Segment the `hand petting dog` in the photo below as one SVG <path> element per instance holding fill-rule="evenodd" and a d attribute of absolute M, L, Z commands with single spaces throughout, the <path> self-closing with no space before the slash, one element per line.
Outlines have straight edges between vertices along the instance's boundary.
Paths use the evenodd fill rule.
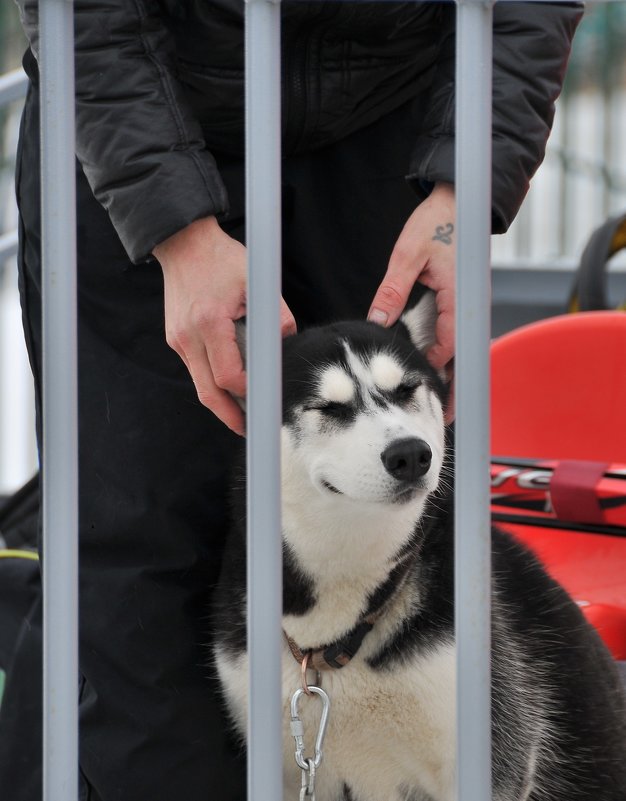
<path fill-rule="evenodd" d="M 164 274 L 166 340 L 181 358 L 192 376 L 199 400 L 235 433 L 244 435 L 245 421 L 241 409 L 232 396 L 244 397 L 246 393 L 246 377 L 235 336 L 235 321 L 245 316 L 247 295 L 246 282 L 246 248 L 223 231 L 213 216 L 196 221 L 167 239 L 153 250 Z M 281 333 L 283 337 L 296 331 L 295 319 L 283 299 L 281 309 Z"/>
<path fill-rule="evenodd" d="M 214 217 L 207 217 L 194 222 L 155 247 L 154 254 L 162 266 L 164 278 L 166 340 L 184 362 L 195 384 L 199 400 L 233 431 L 243 436 L 245 429 L 244 415 L 232 396 L 244 398 L 246 391 L 246 375 L 236 341 L 234 322 L 246 314 L 246 248 L 223 231 Z M 455 265 L 455 211 L 454 188 L 449 184 L 437 183 L 430 196 L 410 216 L 393 250 L 385 276 L 374 297 L 367 319 L 387 327 L 397 321 L 417 280 L 435 291 L 438 314 L 436 333 L 437 341 L 428 354 L 429 360 L 437 370 L 448 366 L 454 353 Z M 296 332 L 295 318 L 285 302 L 281 298 L 281 336 L 286 336 Z M 450 403 L 446 417 L 453 418 Z"/>
<path fill-rule="evenodd" d="M 436 343 L 427 354 L 428 361 L 438 370 L 447 369 L 450 375 L 455 346 L 455 287 L 456 219 L 454 187 L 450 184 L 438 182 L 428 198 L 417 207 L 406 223 L 398 239 L 391 256 L 386 274 L 375 295 L 367 319 L 387 327 L 395 323 L 399 318 L 406 305 L 410 293 L 417 281 L 435 291 L 438 316 L 436 327 Z M 447 422 L 451 422 L 454 416 L 452 385 L 446 413 Z"/>

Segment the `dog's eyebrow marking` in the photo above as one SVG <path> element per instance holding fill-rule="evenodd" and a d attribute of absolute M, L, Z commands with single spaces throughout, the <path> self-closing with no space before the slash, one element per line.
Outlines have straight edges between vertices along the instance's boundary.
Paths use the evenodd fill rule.
<path fill-rule="evenodd" d="M 321 375 L 318 388 L 319 393 L 324 400 L 333 403 L 350 403 L 355 399 L 356 393 L 356 387 L 354 381 L 346 371 L 337 365 L 334 365 L 327 368 Z"/>
<path fill-rule="evenodd" d="M 346 357 L 348 371 L 354 378 L 355 382 L 357 382 L 361 385 L 367 387 L 372 385 L 372 378 L 369 366 L 365 361 L 352 351 L 347 341 L 343 341 L 343 345 Z"/>
<path fill-rule="evenodd" d="M 402 367 L 392 356 L 382 353 L 378 353 L 372 358 L 369 365 L 372 377 L 375 384 L 380 390 L 388 391 L 397 388 L 402 381 L 404 375 L 404 371 Z"/>

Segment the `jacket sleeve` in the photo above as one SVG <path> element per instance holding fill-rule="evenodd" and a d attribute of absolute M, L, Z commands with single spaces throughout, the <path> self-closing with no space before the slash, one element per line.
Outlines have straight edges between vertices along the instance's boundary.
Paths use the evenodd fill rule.
<path fill-rule="evenodd" d="M 544 158 L 546 145 L 554 117 L 555 102 L 561 90 L 573 36 L 584 9 L 581 3 L 502 2 L 495 5 L 493 18 L 492 233 L 504 233 L 513 221 L 529 188 L 529 181 Z M 450 5 L 444 8 L 441 47 L 427 111 L 410 166 L 409 180 L 418 194 L 423 198 L 437 181 L 454 182 L 455 50 L 455 9 Z"/>
<path fill-rule="evenodd" d="M 106 209 L 130 258 L 136 263 L 147 259 L 155 245 L 198 218 L 227 211 L 227 197 L 214 160 L 206 149 L 199 124 L 193 115 L 174 76 L 173 49 L 168 32 L 162 22 L 156 0 L 75 0 L 76 130 L 76 151 L 94 195 Z M 38 54 L 37 0 L 18 0 L 24 28 L 34 53 Z"/>

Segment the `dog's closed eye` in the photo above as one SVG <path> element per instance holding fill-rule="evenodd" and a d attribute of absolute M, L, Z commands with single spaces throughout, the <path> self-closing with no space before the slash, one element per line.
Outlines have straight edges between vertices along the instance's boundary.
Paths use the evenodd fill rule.
<path fill-rule="evenodd" d="M 414 381 L 409 381 L 401 383 L 395 388 L 385 393 L 392 403 L 401 404 L 411 400 L 415 392 L 422 382 L 416 380 Z"/>
<path fill-rule="evenodd" d="M 340 420 L 346 419 L 352 417 L 354 413 L 354 409 L 352 405 L 338 402 L 320 402 L 319 404 L 315 404 L 305 407 L 305 411 L 317 411 L 328 417 Z"/>

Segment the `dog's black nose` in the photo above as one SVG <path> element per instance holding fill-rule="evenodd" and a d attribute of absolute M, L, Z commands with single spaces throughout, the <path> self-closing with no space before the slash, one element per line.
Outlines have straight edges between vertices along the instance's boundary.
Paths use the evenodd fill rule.
<path fill-rule="evenodd" d="M 430 446 L 424 441 L 418 438 L 407 438 L 393 441 L 381 454 L 382 461 L 387 471 L 395 478 L 400 481 L 412 483 L 426 474 L 430 467 L 432 459 L 432 452 Z"/>

